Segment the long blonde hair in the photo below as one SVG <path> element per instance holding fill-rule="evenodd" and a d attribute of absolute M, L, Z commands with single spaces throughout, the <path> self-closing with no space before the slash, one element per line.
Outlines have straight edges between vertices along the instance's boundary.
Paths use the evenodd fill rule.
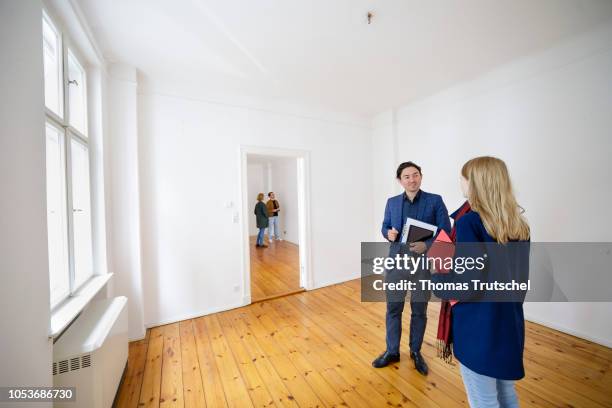
<path fill-rule="evenodd" d="M 472 159 L 465 163 L 461 171 L 462 176 L 468 180 L 469 185 L 468 198 L 471 208 L 479 214 L 488 233 L 500 243 L 505 243 L 511 240 L 529 240 L 530 232 L 529 225 L 521 214 L 521 209 L 517 202 L 513 192 L 512 185 L 506 165 L 503 161 L 494 157 L 484 156 Z"/>

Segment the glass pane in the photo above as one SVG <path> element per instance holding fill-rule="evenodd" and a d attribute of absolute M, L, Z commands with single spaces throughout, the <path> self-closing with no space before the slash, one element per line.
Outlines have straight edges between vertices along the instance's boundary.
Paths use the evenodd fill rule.
<path fill-rule="evenodd" d="M 85 135 L 87 134 L 86 101 L 86 78 L 84 70 L 70 50 L 68 53 L 68 94 L 69 116 L 70 125 Z"/>
<path fill-rule="evenodd" d="M 88 152 L 88 147 L 73 139 L 71 142 L 71 166 L 72 188 L 73 212 L 74 240 L 74 261 L 75 279 L 74 288 L 78 287 L 90 277 L 93 273 L 92 240 L 90 194 L 89 161 Z"/>
<path fill-rule="evenodd" d="M 71 143 L 72 147 L 70 151 L 72 164 L 72 213 L 74 229 L 74 287 L 78 287 L 90 277 L 93 273 L 93 265 L 91 231 L 91 209 L 89 189 L 89 152 L 86 146 L 79 142 L 73 139 Z"/>
<path fill-rule="evenodd" d="M 64 142 L 63 133 L 51 125 L 46 125 L 46 168 L 48 244 L 50 289 L 52 307 L 68 295 L 69 289 L 68 235 L 66 197 Z"/>
<path fill-rule="evenodd" d="M 43 14 L 43 42 L 44 66 L 45 106 L 61 117 L 63 117 L 63 98 L 62 100 L 63 91 L 61 45 L 59 32 L 55 28 L 46 14 Z"/>

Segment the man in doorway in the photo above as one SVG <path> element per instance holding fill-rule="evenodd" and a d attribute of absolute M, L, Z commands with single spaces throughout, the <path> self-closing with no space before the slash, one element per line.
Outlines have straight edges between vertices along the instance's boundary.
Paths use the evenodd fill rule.
<path fill-rule="evenodd" d="M 409 217 L 435 226 L 450 232 L 450 222 L 448 212 L 441 196 L 420 190 L 422 179 L 421 167 L 412 162 L 404 162 L 397 168 L 396 177 L 404 190 L 402 194 L 389 198 L 386 205 L 382 229 L 382 234 L 388 241 L 393 242 L 392 251 L 403 251 L 414 256 L 418 256 L 424 253 L 433 241 L 433 237 L 424 242 L 406 243 L 407 247 L 401 245 L 401 239 L 400 232 Z M 381 368 L 400 360 L 400 354 L 399 350 L 402 328 L 402 314 L 405 303 L 406 291 L 387 291 L 386 332 L 386 351 L 374 360 L 371 364 L 376 368 Z M 427 375 L 428 367 L 420 351 L 424 336 L 427 319 L 426 315 L 428 302 L 431 295 L 429 291 L 412 291 L 410 301 L 411 309 L 410 332 L 409 344 L 410 348 L 410 356 L 417 371 L 423 375 Z M 395 269 L 386 271 L 385 280 L 391 282 L 407 279 L 418 282 L 419 279 L 428 279 L 429 270 L 420 270 L 411 275 Z"/>
<path fill-rule="evenodd" d="M 278 200 L 276 200 L 274 192 L 269 192 L 268 195 L 269 199 L 266 204 L 268 212 L 269 219 L 268 238 L 269 242 L 273 242 L 273 234 L 277 241 L 281 241 L 279 223 L 278 218 L 279 220 L 278 214 L 280 210 L 280 206 Z"/>

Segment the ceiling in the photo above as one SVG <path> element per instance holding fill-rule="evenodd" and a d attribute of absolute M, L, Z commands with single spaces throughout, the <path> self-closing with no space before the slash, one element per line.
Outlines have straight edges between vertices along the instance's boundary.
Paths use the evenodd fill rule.
<path fill-rule="evenodd" d="M 511 60 L 543 50 L 565 39 L 591 29 L 612 18 L 612 0 L 256 0 L 77 0 L 107 60 L 132 65 L 139 70 L 143 83 L 165 92 L 202 97 L 213 95 L 253 96 L 360 115 L 366 117 L 429 95 L 459 82 L 473 78 Z M 373 11 L 372 24 L 367 24 L 367 11 Z"/>

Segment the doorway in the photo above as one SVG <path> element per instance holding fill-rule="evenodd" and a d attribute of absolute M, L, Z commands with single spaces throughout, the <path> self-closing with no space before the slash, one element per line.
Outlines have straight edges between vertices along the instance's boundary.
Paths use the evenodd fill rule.
<path fill-rule="evenodd" d="M 310 250 L 308 173 L 309 157 L 308 152 L 254 147 L 241 147 L 243 260 L 245 304 L 262 301 L 303 291 L 312 287 L 309 271 Z M 259 226 L 254 210 L 259 201 Z M 256 237 L 263 231 L 260 245 Z M 268 216 L 265 221 L 262 212 Z"/>

